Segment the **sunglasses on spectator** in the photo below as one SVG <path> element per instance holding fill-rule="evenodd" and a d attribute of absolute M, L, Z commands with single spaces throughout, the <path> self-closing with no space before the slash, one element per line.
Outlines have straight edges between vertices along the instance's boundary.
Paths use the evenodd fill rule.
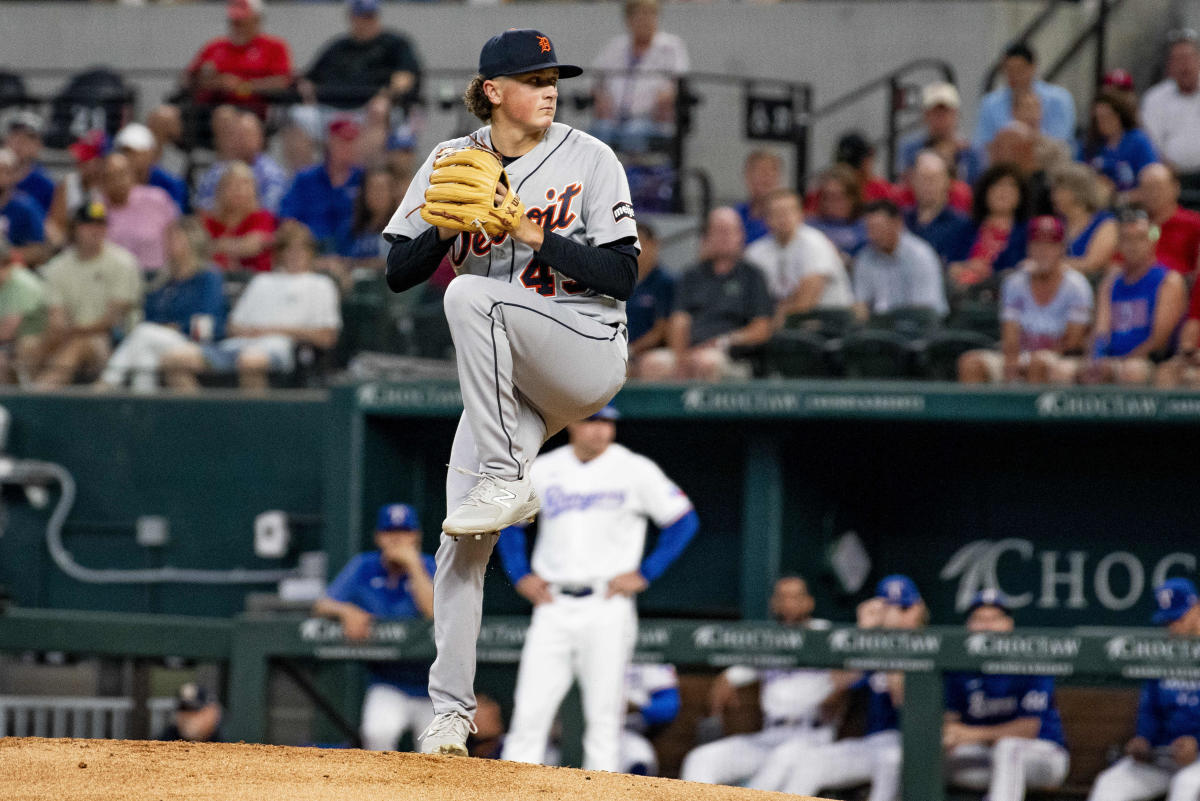
<path fill-rule="evenodd" d="M 1194 28 L 1182 28 L 1169 31 L 1166 38 L 1169 44 L 1173 44 L 1181 42 L 1188 42 L 1195 43 L 1200 41 L 1200 34 Z"/>

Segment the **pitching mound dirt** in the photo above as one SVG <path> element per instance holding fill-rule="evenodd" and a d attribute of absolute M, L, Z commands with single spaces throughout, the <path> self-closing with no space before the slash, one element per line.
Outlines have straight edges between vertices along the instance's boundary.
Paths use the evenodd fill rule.
<path fill-rule="evenodd" d="M 243 801 L 564 801 L 587 799 L 616 799 L 632 801 L 762 801 L 800 797 L 662 779 L 483 760 L 406 754 L 239 744 L 203 744 L 70 739 L 0 738 L 0 798 L 9 801 Z"/>

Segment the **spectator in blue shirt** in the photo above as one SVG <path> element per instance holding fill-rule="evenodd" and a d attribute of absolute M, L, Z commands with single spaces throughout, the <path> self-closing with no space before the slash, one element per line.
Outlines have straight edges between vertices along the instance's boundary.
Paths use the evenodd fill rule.
<path fill-rule="evenodd" d="M 667 325 L 674 307 L 675 279 L 660 267 L 658 260 L 659 242 L 656 231 L 646 223 L 637 222 L 638 234 L 641 250 L 638 257 L 639 280 L 632 295 L 626 303 L 626 309 L 629 344 L 629 353 L 636 374 L 636 358 L 641 354 L 666 345 Z"/>
<path fill-rule="evenodd" d="M 279 217 L 299 220 L 309 228 L 318 242 L 322 253 L 336 253 L 338 235 L 351 225 L 354 211 L 354 202 L 365 174 L 358 163 L 357 142 L 361 127 L 351 118 L 342 116 L 329 125 L 324 162 L 297 173 L 280 204 Z"/>
<path fill-rule="evenodd" d="M 195 204 L 198 209 L 210 211 L 214 208 L 217 186 L 229 165 L 240 161 L 250 166 L 253 172 L 260 206 L 276 215 L 289 182 L 287 173 L 277 161 L 264 151 L 265 143 L 262 121 L 251 111 L 234 112 L 235 116 L 223 122 L 224 128 L 215 131 L 222 158 L 211 166 L 197 181 L 195 193 Z"/>
<path fill-rule="evenodd" d="M 734 207 L 741 219 L 744 227 L 746 244 L 750 244 L 767 233 L 765 218 L 765 207 L 767 196 L 783 186 L 783 159 L 777 154 L 767 149 L 755 149 L 747 157 L 742 171 L 748 199 Z"/>
<path fill-rule="evenodd" d="M 153 392 L 158 388 L 160 368 L 163 354 L 191 340 L 206 343 L 223 337 L 226 312 L 222 276 L 209 260 L 210 240 L 202 224 L 194 218 L 181 218 L 172 223 L 167 233 L 167 263 L 146 295 L 144 320 L 136 325 L 121 342 L 108 361 L 97 385 L 101 389 L 118 388 L 128 379 L 134 392 Z"/>
<path fill-rule="evenodd" d="M 967 140 L 959 134 L 960 95 L 954 84 L 939 82 L 923 87 L 921 95 L 924 129 L 902 140 L 899 147 L 900 172 L 905 175 L 915 166 L 918 155 L 923 151 L 929 149 L 936 151 L 952 165 L 955 178 L 970 184 L 974 183 L 981 171 L 980 157 Z"/>
<path fill-rule="evenodd" d="M 140 123 L 130 123 L 120 130 L 114 140 L 114 149 L 126 154 L 133 166 L 137 182 L 144 185 L 160 187 L 169 195 L 181 213 L 188 213 L 188 190 L 186 182 L 181 178 L 170 173 L 158 164 L 163 146 L 148 127 Z"/>
<path fill-rule="evenodd" d="M 1124 193 L 1136 188 L 1138 174 L 1144 166 L 1160 161 L 1149 136 L 1138 125 L 1136 100 L 1127 93 L 1112 89 L 1103 89 L 1093 102 L 1090 127 L 1086 138 L 1079 147 L 1078 160 L 1088 164 L 1106 179 L 1117 192 Z"/>
<path fill-rule="evenodd" d="M 949 207 L 949 194 L 952 178 L 949 166 L 940 154 L 932 150 L 924 150 L 916 157 L 910 179 L 916 205 L 904 214 L 905 224 L 909 231 L 929 243 L 945 265 L 966 260 L 974 240 L 975 228 L 968 216 Z"/>
<path fill-rule="evenodd" d="M 432 620 L 434 557 L 420 552 L 422 533 L 416 510 L 407 504 L 388 504 L 378 511 L 374 539 L 379 550 L 360 554 L 351 559 L 313 607 L 313 614 L 340 620 L 346 639 L 358 641 L 368 639 L 375 620 Z M 411 730 L 414 737 L 433 720 L 433 708 L 428 696 L 428 665 L 372 662 L 370 668 L 370 681 L 363 705 L 361 731 L 364 747 L 373 750 L 395 750 L 404 731 Z"/>
<path fill-rule="evenodd" d="M 947 753 L 947 771 L 953 784 L 979 790 L 987 789 L 989 801 L 1022 801 L 1027 787 L 1050 789 L 1061 785 L 1070 766 L 1061 721 L 1054 699 L 1054 680 L 1048 677 L 955 672 L 945 677 L 946 707 L 942 737 Z M 1015 628 L 1009 601 L 995 589 L 978 592 L 968 609 L 967 628 L 975 638 L 1009 633 Z"/>
<path fill-rule="evenodd" d="M 1007 85 L 986 94 L 981 100 L 974 143 L 977 150 L 983 153 L 994 137 L 1012 118 L 1012 94 L 1032 89 L 1040 99 L 1042 108 L 1041 131 L 1066 143 L 1074 140 L 1076 112 L 1073 97 L 1065 88 L 1036 79 L 1036 57 L 1033 50 L 1025 43 L 1017 43 L 1006 49 L 1002 70 Z"/>
<path fill-rule="evenodd" d="M 18 162 L 18 173 L 21 177 L 16 187 L 37 202 L 43 215 L 47 214 L 53 198 L 55 184 L 39 163 L 42 147 L 43 121 L 37 114 L 31 111 L 19 111 L 10 119 L 6 128 L 5 146 L 16 154 Z"/>
<path fill-rule="evenodd" d="M 44 226 L 44 216 L 37 202 L 17 188 L 19 164 L 16 154 L 9 148 L 0 148 L 0 234 L 10 242 L 17 254 L 26 265 L 32 267 L 43 261 L 47 250 L 41 245 L 45 241 Z"/>
<path fill-rule="evenodd" d="M 1200 762 L 1197 757 L 1200 734 L 1200 681 L 1186 678 L 1165 678 L 1147 681 L 1143 686 L 1137 712 L 1136 735 L 1125 745 L 1125 756 L 1100 774 L 1094 784 L 1088 801 L 1137 801 L 1167 794 L 1168 801 L 1193 801 L 1200 796 Z M 1189 579 L 1171 578 L 1155 589 L 1156 610 L 1152 621 L 1158 625 L 1165 625 L 1172 636 L 1200 636 L 1200 606 L 1196 588 Z"/>

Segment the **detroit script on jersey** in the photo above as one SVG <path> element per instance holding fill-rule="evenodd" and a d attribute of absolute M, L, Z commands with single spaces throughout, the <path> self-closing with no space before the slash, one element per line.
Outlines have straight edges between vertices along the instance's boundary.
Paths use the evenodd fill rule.
<path fill-rule="evenodd" d="M 512 187 L 525 205 L 527 216 L 550 230 L 582 244 L 598 246 L 627 240 L 636 244 L 636 224 L 624 169 L 608 146 L 588 134 L 561 123 L 553 123 L 537 147 L 505 166 Z M 625 323 L 624 302 L 590 291 L 539 259 L 531 248 L 504 235 L 494 239 L 481 233 L 462 233 L 452 245 L 449 256 L 457 272 L 478 275 L 517 284 L 552 301 L 570 304 L 575 310 L 606 324 Z M 443 148 L 462 147 L 473 137 L 491 146 L 489 125 L 466 137 L 439 143 L 419 170 L 383 234 L 414 238 L 430 227 L 415 211 L 422 205 L 435 154 Z"/>

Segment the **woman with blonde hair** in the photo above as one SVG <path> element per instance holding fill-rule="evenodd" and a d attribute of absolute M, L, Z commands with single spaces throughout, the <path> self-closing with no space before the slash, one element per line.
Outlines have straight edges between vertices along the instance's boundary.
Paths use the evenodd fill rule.
<path fill-rule="evenodd" d="M 1060 167 L 1051 175 L 1051 200 L 1056 214 L 1064 220 L 1068 265 L 1089 277 L 1098 275 L 1111 264 L 1117 248 L 1117 224 L 1112 214 L 1101 206 L 1099 180 L 1092 168 L 1080 163 L 1069 163 Z"/>
<path fill-rule="evenodd" d="M 193 217 L 175 220 L 167 231 L 167 261 L 145 299 L 145 320 L 134 327 L 112 354 L 97 384 L 99 389 L 112 389 L 120 386 L 128 379 L 134 392 L 152 392 L 158 387 L 160 366 L 163 354 L 189 341 L 206 343 L 224 335 L 225 304 L 221 274 L 212 266 L 209 256 L 209 237 L 202 224 Z"/>
<path fill-rule="evenodd" d="M 254 272 L 271 271 L 272 246 L 276 225 L 274 215 L 259 206 L 256 180 L 252 169 L 243 162 L 234 162 L 228 166 L 218 182 L 212 211 L 203 215 L 204 226 L 212 240 L 212 259 L 221 269 Z"/>

